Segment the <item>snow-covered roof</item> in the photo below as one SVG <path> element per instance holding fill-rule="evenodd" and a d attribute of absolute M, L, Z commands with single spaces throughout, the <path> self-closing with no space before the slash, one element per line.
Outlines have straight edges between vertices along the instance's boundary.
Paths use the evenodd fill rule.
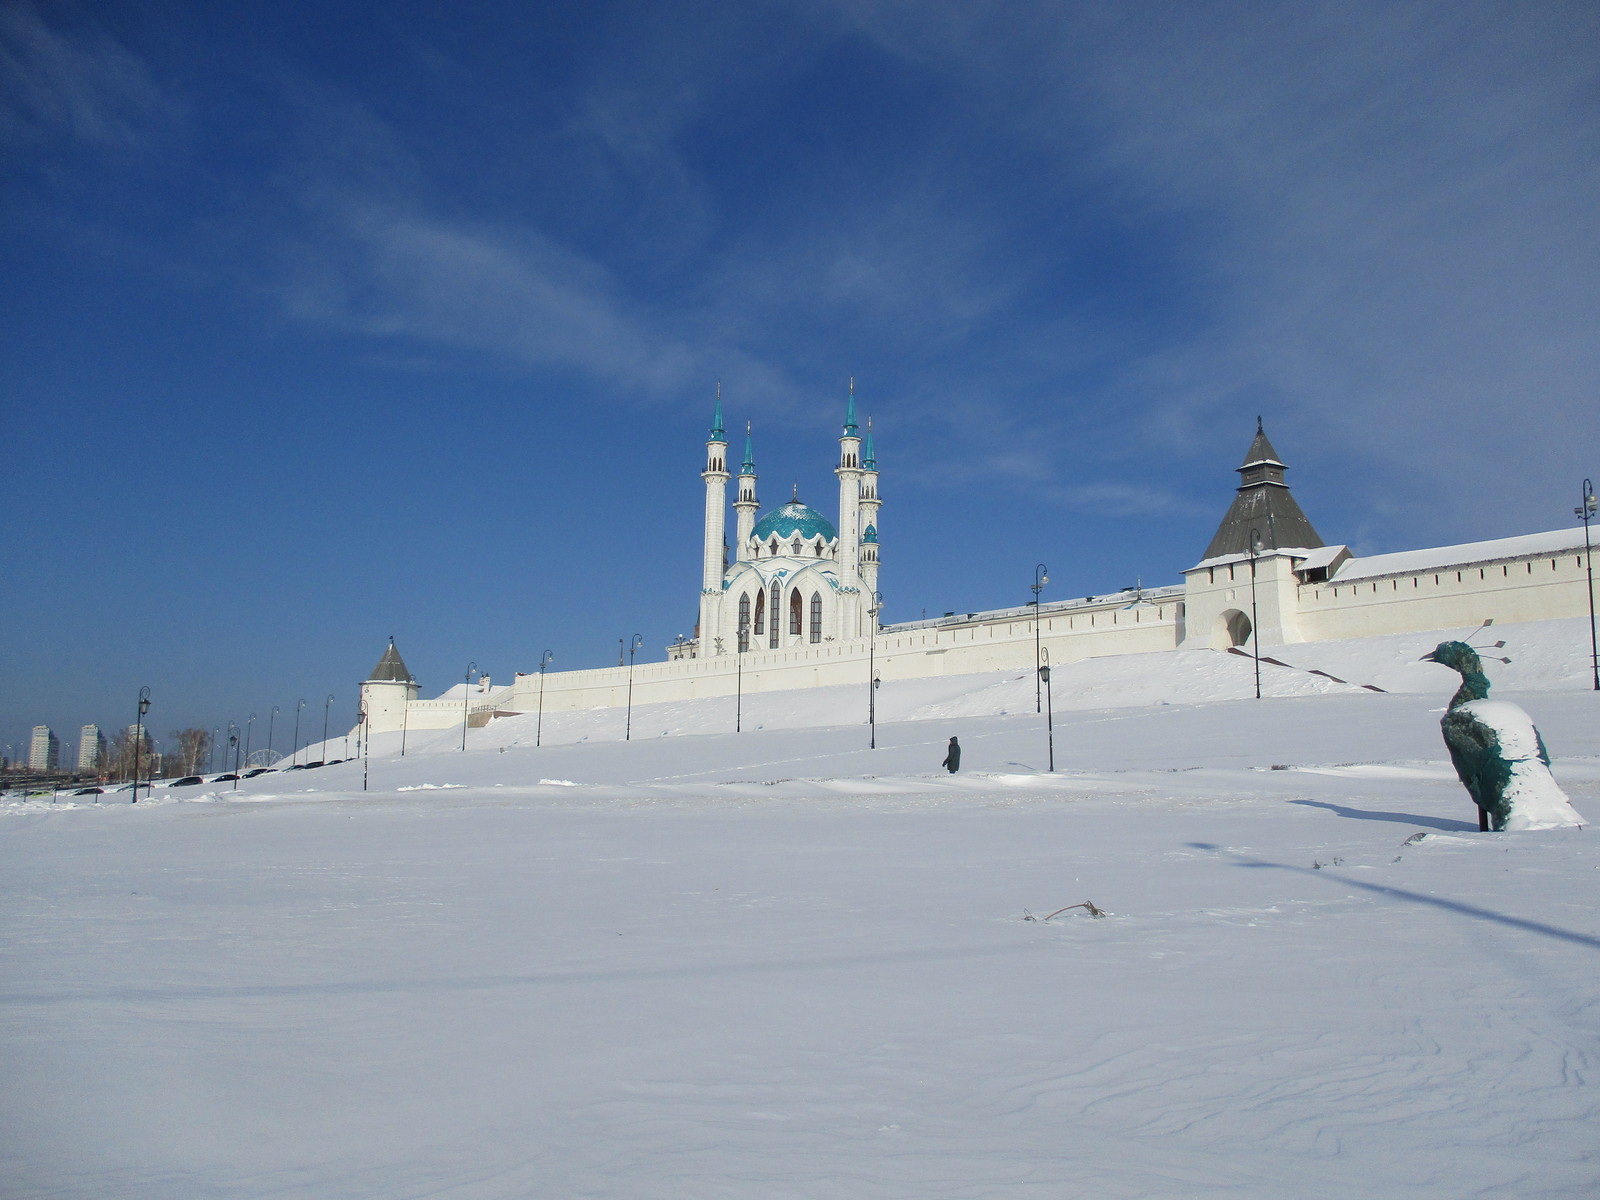
<path fill-rule="evenodd" d="M 1183 584 L 1166 586 L 1131 588 L 1112 593 L 1066 600 L 1042 602 L 1036 612 L 1046 616 L 1075 611 L 1131 608 L 1136 604 L 1150 604 L 1182 599 L 1185 590 Z M 955 625 L 978 624 L 1016 619 L 1032 619 L 1036 611 L 1032 603 L 1008 608 L 961 613 L 951 613 L 938 617 L 881 625 L 882 630 L 898 632 Z"/>
<path fill-rule="evenodd" d="M 1346 545 L 1321 546 L 1309 552 L 1303 560 L 1296 563 L 1296 569 L 1303 572 L 1332 568 L 1341 558 L 1348 559 L 1351 555 Z"/>
<path fill-rule="evenodd" d="M 1451 569 L 1507 560 L 1558 554 L 1583 549 L 1584 529 L 1578 528 L 1523 535 L 1516 537 L 1363 557 L 1350 559 L 1329 580 L 1334 583 L 1447 568 Z"/>
<path fill-rule="evenodd" d="M 1294 560 L 1298 568 L 1300 562 L 1321 551 L 1323 547 L 1308 547 L 1286 546 L 1274 548 L 1264 548 L 1255 556 L 1259 559 L 1264 560 L 1279 556 L 1287 556 Z M 1232 563 L 1248 562 L 1252 556 L 1247 552 L 1234 552 L 1210 557 L 1202 560 L 1188 570 L 1192 571 Z"/>

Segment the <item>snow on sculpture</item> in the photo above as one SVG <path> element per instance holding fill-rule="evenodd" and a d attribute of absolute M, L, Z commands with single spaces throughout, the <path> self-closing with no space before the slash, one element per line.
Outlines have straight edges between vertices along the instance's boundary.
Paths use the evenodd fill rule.
<path fill-rule="evenodd" d="M 1476 650 L 1462 641 L 1446 641 L 1422 659 L 1455 669 L 1463 679 L 1440 723 L 1444 738 L 1457 774 L 1481 812 L 1480 825 L 1500 832 L 1580 826 L 1583 821 L 1549 771 L 1550 756 L 1528 713 L 1513 703 L 1486 699 L 1490 685 Z"/>

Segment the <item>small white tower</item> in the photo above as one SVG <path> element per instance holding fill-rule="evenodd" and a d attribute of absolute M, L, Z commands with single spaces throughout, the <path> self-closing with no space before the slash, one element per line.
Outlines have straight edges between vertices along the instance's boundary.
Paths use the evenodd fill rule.
<path fill-rule="evenodd" d="M 861 465 L 861 443 L 856 417 L 852 376 L 843 433 L 840 438 L 840 464 L 835 473 L 840 480 L 839 533 L 840 544 L 838 564 L 841 577 L 850 583 L 861 578 L 860 543 L 860 504 L 863 473 Z M 866 630 L 860 615 L 867 606 L 858 593 L 853 604 L 847 600 L 842 606 L 846 617 L 844 624 L 847 638 L 865 636 Z"/>
<path fill-rule="evenodd" d="M 742 559 L 747 552 L 759 505 L 756 493 L 757 476 L 753 460 L 753 450 L 749 422 L 747 422 L 746 446 L 738 480 L 737 498 L 734 503 L 736 514 L 736 533 L 733 556 L 736 561 Z"/>
<path fill-rule="evenodd" d="M 419 687 L 401 658 L 391 637 L 387 648 L 368 679 L 361 684 L 362 703 L 367 714 L 369 732 L 387 732 L 400 730 L 404 725 L 407 704 L 418 696 Z"/>
<path fill-rule="evenodd" d="M 866 438 L 861 463 L 863 471 L 860 493 L 861 521 L 860 572 L 867 594 L 865 607 L 874 608 L 873 597 L 877 590 L 879 555 L 878 513 L 881 503 L 878 491 L 878 479 L 873 438 L 872 420 L 869 415 Z"/>
<path fill-rule="evenodd" d="M 703 570 L 698 632 L 701 642 L 700 652 L 703 657 L 716 653 L 711 638 L 720 625 L 725 550 L 726 486 L 730 477 L 726 465 L 727 439 L 724 424 L 719 382 L 712 427 L 707 445 L 707 464 L 702 476 L 706 486 L 703 555 Z"/>

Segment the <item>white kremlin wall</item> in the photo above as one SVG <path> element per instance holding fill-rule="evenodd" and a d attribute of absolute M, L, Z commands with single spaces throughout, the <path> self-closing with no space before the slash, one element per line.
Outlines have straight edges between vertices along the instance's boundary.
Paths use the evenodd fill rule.
<path fill-rule="evenodd" d="M 1256 558 L 1255 604 L 1263 650 L 1286 644 L 1459 627 L 1588 616 L 1589 600 L 1582 528 L 1508 539 L 1361 558 L 1343 557 L 1328 580 L 1300 581 L 1305 561 L 1334 557 L 1328 551 L 1267 551 Z M 1034 612 L 1030 606 L 884 627 L 877 637 L 812 646 L 636 664 L 631 670 L 632 703 L 640 704 L 861 682 L 874 677 L 888 681 L 1009 669 L 1032 671 L 1035 661 Z M 1238 556 L 1203 562 L 1186 573 L 1185 585 L 1040 606 L 1038 640 L 1053 665 L 1094 657 L 1198 647 L 1228 648 L 1230 616 L 1251 614 L 1250 559 Z M 532 672 L 503 687 L 457 686 L 437 699 L 372 705 L 373 730 L 438 729 L 461 723 L 464 708 L 478 725 L 499 714 L 536 712 L 540 704 L 540 675 Z M 623 667 L 545 674 L 542 705 L 547 712 L 624 706 L 629 702 L 630 669 Z"/>

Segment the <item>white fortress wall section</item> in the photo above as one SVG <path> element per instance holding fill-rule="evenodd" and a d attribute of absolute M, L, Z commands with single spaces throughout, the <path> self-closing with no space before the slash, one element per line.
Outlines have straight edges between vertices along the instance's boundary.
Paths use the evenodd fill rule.
<path fill-rule="evenodd" d="M 1485 619 L 1503 623 L 1589 616 L 1589 601 L 1583 531 L 1579 529 L 1350 560 L 1331 580 L 1301 585 L 1299 601 L 1300 640 L 1323 640 L 1482 624 Z"/>
<path fill-rule="evenodd" d="M 1256 607 L 1263 646 L 1461 627 L 1588 616 L 1588 588 L 1581 529 L 1396 554 L 1343 559 L 1329 579 L 1300 583 L 1310 551 L 1267 551 L 1256 557 Z M 705 697 L 866 681 L 871 667 L 885 681 L 1001 670 L 1033 671 L 1034 611 L 1028 607 L 885 626 L 871 643 L 864 638 L 744 653 L 741 681 L 737 655 L 637 663 L 633 669 L 634 704 Z M 1039 637 L 1054 665 L 1092 657 L 1233 644 L 1229 621 L 1250 614 L 1250 561 L 1245 555 L 1206 562 L 1186 573 L 1186 585 L 1145 591 L 1135 603 L 1130 594 L 1041 605 Z M 543 705 L 546 711 L 624 706 L 628 698 L 628 667 L 546 674 Z M 441 698 L 384 706 L 374 716 L 373 729 L 437 729 L 459 724 L 464 714 L 459 685 Z M 533 712 L 538 707 L 539 675 L 535 673 L 467 699 L 468 718 L 480 724 L 494 713 Z"/>
<path fill-rule="evenodd" d="M 1304 550 L 1267 550 L 1257 556 L 1254 604 L 1263 646 L 1477 626 L 1589 615 L 1589 584 L 1580 529 L 1362 558 Z M 634 704 L 823 686 L 866 681 L 869 668 L 883 680 L 971 674 L 992 670 L 1034 671 L 1034 609 L 1024 607 L 884 626 L 875 639 L 848 638 L 812 645 L 634 664 Z M 1040 605 L 1038 637 L 1054 665 L 1115 654 L 1240 645 L 1250 636 L 1250 557 L 1232 554 L 1189 569 L 1184 586 Z M 460 684 L 438 698 L 381 704 L 373 715 L 373 730 L 437 730 L 461 723 L 463 714 L 476 726 L 494 716 L 539 708 L 539 674 L 527 674 L 508 685 L 464 695 Z M 547 712 L 627 706 L 628 667 L 546 673 L 543 704 Z M 1331 578 L 1302 582 L 1307 563 L 1330 562 Z"/>
<path fill-rule="evenodd" d="M 1588 582 L 1581 529 L 1353 559 L 1342 549 L 1265 551 L 1255 560 L 1255 602 L 1263 646 L 1479 625 L 1486 620 L 1507 623 L 1588 616 Z M 1241 645 L 1251 611 L 1251 559 L 1245 554 L 1207 560 L 1186 572 L 1186 648 Z M 1333 558 L 1330 577 L 1317 579 L 1307 565 Z"/>
<path fill-rule="evenodd" d="M 1299 626 L 1299 579 L 1294 571 L 1295 555 L 1306 556 L 1306 550 L 1267 550 L 1252 560 L 1246 555 L 1231 555 L 1208 560 L 1185 572 L 1185 630 L 1181 642 L 1184 648 L 1225 648 L 1246 643 L 1248 629 L 1259 622 L 1263 644 L 1301 641 Z"/>
<path fill-rule="evenodd" d="M 873 639 L 828 642 L 823 645 L 634 664 L 632 671 L 632 700 L 638 704 L 732 695 L 741 688 L 750 693 L 867 682 L 869 667 L 883 681 L 1012 669 L 1030 673 L 1034 666 L 1034 620 L 1032 606 L 995 613 L 972 614 L 886 627 Z M 1138 603 L 1128 593 L 1093 601 L 1075 601 L 1041 605 L 1039 639 L 1054 665 L 1102 655 L 1132 654 L 1174 649 L 1181 612 L 1181 588 L 1147 591 Z M 413 701 L 403 719 L 413 731 L 460 726 L 464 716 L 475 726 L 497 713 L 532 713 L 540 707 L 540 676 L 519 674 L 514 684 L 464 698 L 460 684 L 438 699 Z M 543 685 L 543 710 L 555 712 L 627 705 L 630 670 L 625 666 L 545 674 Z M 391 724 L 373 724 L 375 732 L 400 729 L 401 714 L 394 713 Z"/>

